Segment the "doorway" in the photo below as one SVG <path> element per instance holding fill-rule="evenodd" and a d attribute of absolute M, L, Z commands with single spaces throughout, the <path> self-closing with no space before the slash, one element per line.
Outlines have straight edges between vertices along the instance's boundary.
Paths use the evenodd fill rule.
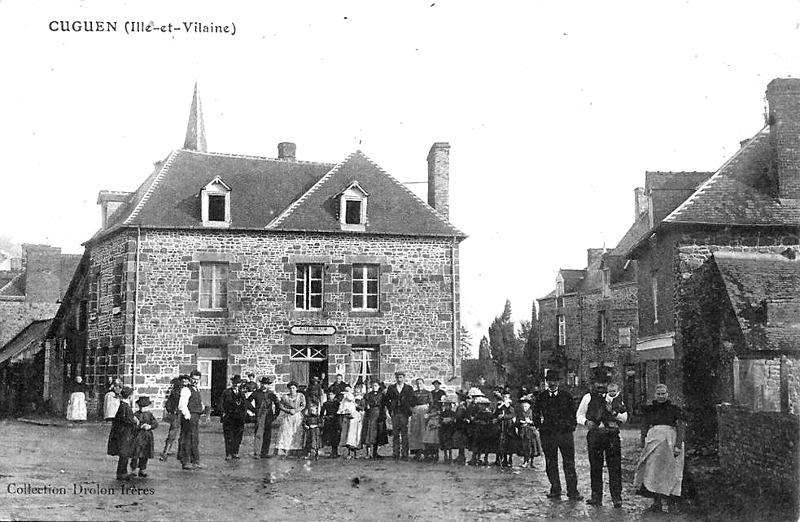
<path fill-rule="evenodd" d="M 318 377 L 323 385 L 326 385 L 328 367 L 327 354 L 327 346 L 321 345 L 305 345 L 307 346 L 293 345 L 290 358 L 290 379 L 297 382 L 302 391 L 310 384 L 312 377 Z"/>
<path fill-rule="evenodd" d="M 209 407 L 210 416 L 219 416 L 221 413 L 221 402 L 222 394 L 226 387 L 227 383 L 227 360 L 219 358 L 198 358 L 197 365 L 198 369 L 201 373 L 201 379 L 198 386 L 204 406 Z"/>

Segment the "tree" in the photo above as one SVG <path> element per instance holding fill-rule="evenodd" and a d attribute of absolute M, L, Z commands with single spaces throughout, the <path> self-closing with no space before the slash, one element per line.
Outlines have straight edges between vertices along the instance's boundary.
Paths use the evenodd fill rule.
<path fill-rule="evenodd" d="M 536 348 L 537 336 L 535 328 L 530 320 L 523 320 L 519 322 L 519 334 L 512 319 L 511 302 L 507 300 L 502 314 L 494 319 L 489 329 L 489 345 L 491 356 L 500 380 L 513 387 L 530 384 L 531 375 L 535 376 L 538 371 L 536 356 Z"/>
<path fill-rule="evenodd" d="M 460 354 L 461 360 L 469 359 L 473 359 L 472 352 L 472 334 L 467 330 L 468 329 L 461 324 L 460 331 L 460 337 L 459 342 Z"/>
<path fill-rule="evenodd" d="M 489 341 L 486 336 L 483 336 L 479 344 L 479 360 L 491 360 L 491 352 L 490 348 Z"/>

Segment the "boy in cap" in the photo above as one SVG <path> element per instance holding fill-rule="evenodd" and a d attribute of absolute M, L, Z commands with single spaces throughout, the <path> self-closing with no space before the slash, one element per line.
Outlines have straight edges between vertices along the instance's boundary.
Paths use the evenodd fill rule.
<path fill-rule="evenodd" d="M 154 457 L 154 437 L 152 431 L 158 426 L 158 422 L 151 412 L 145 410 L 152 404 L 148 396 L 142 396 L 137 399 L 136 403 L 138 410 L 134 415 L 138 422 L 138 427 L 135 434 L 134 447 L 130 466 L 132 475 L 138 468 L 138 477 L 147 477 L 147 468 L 148 460 Z"/>
<path fill-rule="evenodd" d="M 560 498 L 562 493 L 561 484 L 559 477 L 558 456 L 559 450 L 561 454 L 568 498 L 572 500 L 580 500 L 584 497 L 577 491 L 577 476 L 575 468 L 574 451 L 574 431 L 577 425 L 576 416 L 576 410 L 572 397 L 568 392 L 559 389 L 560 381 L 560 374 L 555 371 L 549 371 L 546 377 L 547 389 L 540 394 L 534 409 L 534 423 L 539 430 L 545 459 L 546 471 L 551 486 L 547 498 Z"/>

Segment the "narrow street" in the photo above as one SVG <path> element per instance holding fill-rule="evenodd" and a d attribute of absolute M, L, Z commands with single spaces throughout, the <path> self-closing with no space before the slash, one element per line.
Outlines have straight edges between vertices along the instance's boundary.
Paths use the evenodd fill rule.
<path fill-rule="evenodd" d="M 587 506 L 584 501 L 552 500 L 544 498 L 548 487 L 543 458 L 537 459 L 537 469 L 506 470 L 408 462 L 351 460 L 321 458 L 318 462 L 289 459 L 254 460 L 247 456 L 237 461 L 224 461 L 222 432 L 218 422 L 203 426 L 201 433 L 201 453 L 206 469 L 184 472 L 174 457 L 164 463 L 154 459 L 149 468 L 150 477 L 127 482 L 123 489 L 114 477 L 116 458 L 105 455 L 109 425 L 91 422 L 80 426 L 46 426 L 15 421 L 0 422 L 0 520 L 185 520 L 260 519 L 302 521 L 393 520 L 483 521 L 550 520 L 637 521 L 649 520 L 690 521 L 706 519 L 690 514 L 656 514 L 644 512 L 650 501 L 633 494 L 631 483 L 638 450 L 638 430 L 623 430 L 624 508 L 613 509 L 606 489 L 606 505 L 599 508 Z M 580 491 L 589 497 L 589 472 L 585 449 L 585 430 L 576 431 L 576 452 Z M 166 432 L 160 428 L 156 432 L 156 449 L 161 449 Z M 242 456 L 252 443 L 252 434 L 244 438 Z"/>

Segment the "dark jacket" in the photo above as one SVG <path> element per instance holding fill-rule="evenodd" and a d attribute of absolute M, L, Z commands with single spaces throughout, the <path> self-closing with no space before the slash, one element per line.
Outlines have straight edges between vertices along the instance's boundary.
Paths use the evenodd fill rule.
<path fill-rule="evenodd" d="M 395 383 L 387 387 L 386 394 L 386 406 L 390 414 L 401 413 L 407 416 L 412 414 L 413 407 L 415 404 L 415 394 L 413 388 L 409 385 L 405 383 L 399 394 Z"/>
<path fill-rule="evenodd" d="M 134 443 L 137 424 L 131 407 L 126 400 L 121 400 L 120 405 L 112 424 L 107 446 L 107 454 L 113 456 L 130 457 L 133 455 L 135 446 Z"/>
<path fill-rule="evenodd" d="M 244 423 L 247 409 L 247 404 L 244 396 L 241 392 L 235 393 L 232 388 L 227 388 L 222 395 L 222 405 L 223 415 L 222 422 L 235 424 L 240 423 Z"/>
<path fill-rule="evenodd" d="M 248 408 L 258 416 L 263 414 L 268 418 L 274 418 L 277 414 L 277 410 L 278 398 L 272 391 L 265 391 L 258 389 L 249 398 Z"/>
<path fill-rule="evenodd" d="M 551 396 L 549 390 L 542 391 L 539 396 L 534 411 L 534 423 L 543 435 L 554 433 L 560 433 L 573 432 L 577 426 L 576 413 L 577 408 L 570 393 L 560 388 L 555 396 Z"/>

